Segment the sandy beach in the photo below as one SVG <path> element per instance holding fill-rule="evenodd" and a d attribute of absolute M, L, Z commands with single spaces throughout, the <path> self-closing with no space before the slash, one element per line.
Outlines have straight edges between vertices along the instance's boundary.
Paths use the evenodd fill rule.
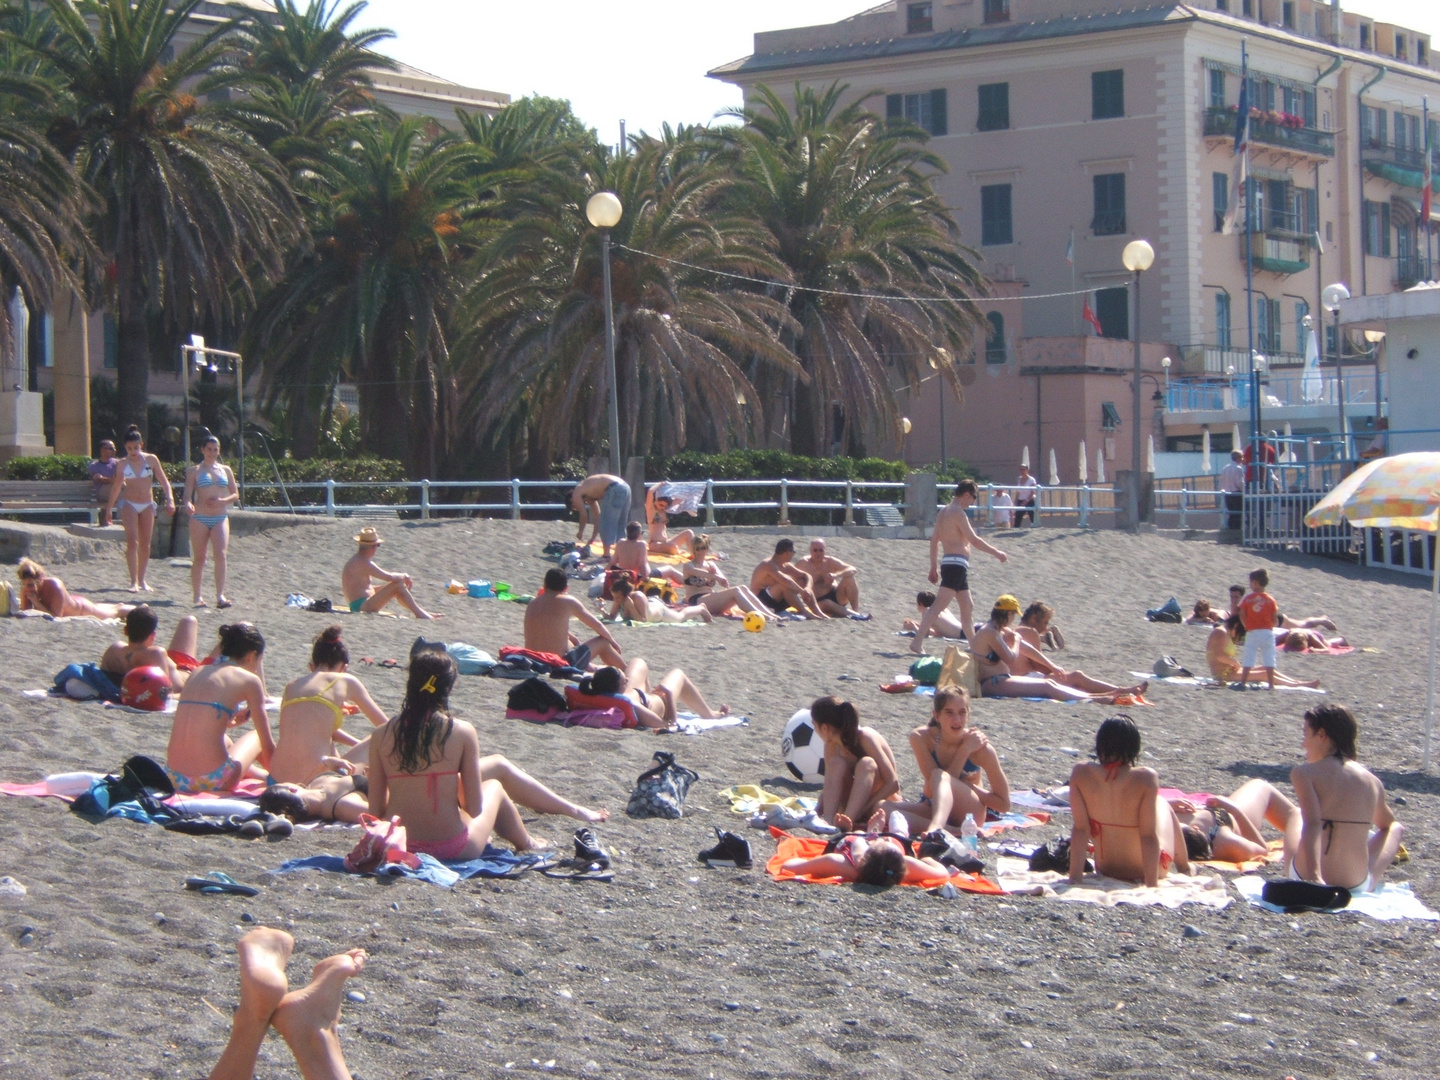
<path fill-rule="evenodd" d="M 784 720 L 822 693 L 847 696 L 896 749 L 906 792 L 921 789 L 905 733 L 927 719 L 927 700 L 877 691 L 909 666 L 908 639 L 894 636 L 929 568 L 926 542 L 837 538 L 829 550 L 861 568 L 862 601 L 873 622 L 790 623 L 752 635 L 728 619 L 707 627 L 616 628 L 625 653 L 689 672 L 709 699 L 752 717 L 749 725 L 690 737 L 540 726 L 503 718 L 507 681 L 462 677 L 451 705 L 479 729 L 483 748 L 505 754 L 570 798 L 613 811 L 599 837 L 617 852 L 613 883 L 566 883 L 537 875 L 453 887 L 315 873 L 270 875 L 285 859 L 350 849 L 353 830 L 304 831 L 282 842 L 190 837 L 117 820 L 91 825 L 55 799 L 0 799 L 0 872 L 24 884 L 26 896 L 0 895 L 0 1075 L 9 1079 L 205 1076 L 224 1045 L 237 996 L 235 940 L 256 922 L 293 933 L 292 986 L 322 957 L 359 944 L 371 953 L 340 1031 L 354 1076 L 368 1080 L 537 1072 L 576 1077 L 763 1077 L 949 1075 L 984 1077 L 1421 1077 L 1435 1073 L 1440 924 L 1345 915 L 1274 915 L 1235 900 L 1226 910 L 1103 907 L 1023 897 L 939 899 L 916 889 L 871 890 L 772 883 L 761 868 L 774 845 L 716 796 L 737 782 L 794 792 L 778 750 Z M 1212 543 L 1046 528 L 986 535 L 1012 558 L 976 557 L 971 580 L 979 613 L 1002 591 L 1053 604 L 1070 645 L 1056 661 L 1118 683 L 1166 653 L 1202 671 L 1205 629 L 1145 622 L 1143 612 L 1175 595 L 1186 608 L 1200 595 L 1223 605 L 1226 586 L 1265 565 L 1283 612 L 1331 615 L 1358 650 L 1350 656 L 1282 656 L 1283 671 L 1322 679 L 1330 700 L 1350 706 L 1361 720 L 1361 760 L 1387 784 L 1411 859 L 1390 871 L 1436 908 L 1440 779 L 1420 772 L 1429 608 L 1426 581 L 1302 557 L 1267 557 Z M 287 592 L 341 600 L 338 571 L 353 549 L 354 522 L 311 524 L 235 540 L 231 549 L 231 612 L 201 611 L 201 650 L 223 620 L 254 620 L 267 638 L 265 668 L 272 695 L 305 670 L 313 636 L 340 621 L 352 656 L 404 660 L 417 633 L 497 650 L 521 639 L 522 606 L 443 594 L 447 579 L 492 578 L 534 593 L 544 572 L 543 543 L 573 536 L 573 524 L 490 521 L 380 523 L 383 566 L 413 573 L 421 603 L 448 616 L 442 623 L 285 609 Z M 25 696 L 69 661 L 95 660 L 119 629 L 86 621 L 0 620 L 0 781 L 26 782 L 74 769 L 111 770 L 133 752 L 163 759 L 169 718 Z M 1227 794 L 1249 776 L 1287 786 L 1311 694 L 1202 690 L 1156 684 L 1135 716 L 1164 785 Z M 984 700 L 974 709 L 1016 789 L 1061 784 L 1107 714 L 1105 706 Z M 626 797 L 657 748 L 701 774 L 681 821 L 627 818 Z M 123 552 L 51 569 L 95 599 L 125 600 Z M 189 570 L 157 561 L 149 572 L 164 639 L 189 606 Z M 708 870 L 695 859 L 718 825 L 746 833 L 756 852 L 755 870 Z M 731 579 L 745 581 L 774 535 L 717 533 Z M 184 892 L 182 878 L 215 869 L 262 888 L 254 900 Z M 353 665 L 386 712 L 399 708 L 405 671 Z M 283 1042 L 271 1035 L 256 1077 L 297 1076 Z M 531 830 L 568 850 L 575 821 L 540 817 Z M 1069 830 L 1062 816 L 1016 837 L 1032 844 Z"/>

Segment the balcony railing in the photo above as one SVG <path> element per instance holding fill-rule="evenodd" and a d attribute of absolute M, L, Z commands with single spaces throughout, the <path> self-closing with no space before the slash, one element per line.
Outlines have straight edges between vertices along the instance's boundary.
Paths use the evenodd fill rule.
<path fill-rule="evenodd" d="M 1250 137 L 1254 142 L 1290 151 L 1304 156 L 1329 158 L 1334 156 L 1334 133 L 1268 118 L 1279 114 L 1268 114 L 1252 109 L 1249 127 Z M 1204 136 L 1234 137 L 1237 109 L 1231 106 L 1209 106 L 1204 115 Z"/>
<path fill-rule="evenodd" d="M 1249 256 L 1255 269 L 1284 274 L 1294 274 L 1307 269 L 1310 264 L 1310 237 L 1278 229 L 1267 229 L 1263 231 L 1252 232 L 1249 238 Z M 1246 255 L 1246 237 L 1241 237 L 1241 256 L 1243 261 Z"/>
<path fill-rule="evenodd" d="M 1426 279 L 1425 271 L 1426 267 L 1424 258 L 1418 254 L 1397 256 L 1396 263 L 1396 282 L 1400 289 L 1407 289 Z"/>
<path fill-rule="evenodd" d="M 1181 346 L 1185 373 L 1192 375 L 1198 370 L 1208 375 L 1223 376 L 1248 370 L 1247 352 L 1242 348 L 1230 348 L 1208 345 Z M 1304 356 L 1300 353 L 1288 353 L 1267 348 L 1257 340 L 1257 351 L 1263 355 L 1270 367 L 1303 366 Z M 1243 323 L 1240 330 L 1243 337 Z"/>
<path fill-rule="evenodd" d="M 1334 370 L 1318 370 L 1311 373 L 1279 376 L 1266 373 L 1261 382 L 1261 408 L 1268 409 L 1304 406 L 1338 406 L 1337 386 L 1342 386 L 1346 404 L 1375 406 L 1377 382 L 1374 369 L 1361 369 L 1344 372 L 1343 383 L 1337 383 Z M 1167 410 L 1173 413 L 1248 410 L 1251 402 L 1251 380 L 1243 374 L 1232 378 L 1171 380 L 1166 397 Z M 1385 394 L 1385 378 L 1382 372 L 1378 385 L 1382 401 Z"/>

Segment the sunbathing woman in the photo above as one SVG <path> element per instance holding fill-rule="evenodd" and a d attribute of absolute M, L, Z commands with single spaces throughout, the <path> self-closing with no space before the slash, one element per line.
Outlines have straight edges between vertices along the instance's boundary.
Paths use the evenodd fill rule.
<path fill-rule="evenodd" d="M 824 781 L 818 811 L 820 818 L 848 832 L 854 822 L 867 821 L 877 808 L 890 801 L 899 801 L 900 787 L 896 758 L 887 741 L 873 728 L 860 726 L 858 712 L 853 704 L 828 695 L 813 702 L 810 709 L 812 725 L 825 744 Z"/>
<path fill-rule="evenodd" d="M 793 858 L 782 863 L 782 869 L 797 874 L 884 887 L 908 883 L 918 883 L 951 876 L 950 870 L 933 858 L 918 859 L 910 855 L 908 838 L 883 832 L 887 816 L 883 808 L 872 815 L 867 832 L 847 832 L 831 841 L 825 854 L 812 858 Z"/>
<path fill-rule="evenodd" d="M 1132 720 L 1124 715 L 1108 718 L 1098 729 L 1095 747 L 1096 763 L 1076 764 L 1069 779 L 1072 814 L 1070 881 L 1078 884 L 1083 876 L 1087 853 L 1093 838 L 1097 873 L 1122 880 L 1140 880 L 1152 888 L 1175 866 L 1178 872 L 1189 874 L 1189 860 L 1179 821 L 1169 803 L 1160 796 L 1158 776 L 1154 769 L 1133 767 L 1141 751 L 1141 735 Z"/>
<path fill-rule="evenodd" d="M 987 810 L 1002 814 L 1011 809 L 1008 780 L 985 734 L 969 726 L 972 699 L 964 688 L 937 689 L 929 725 L 912 730 L 908 739 L 925 783 L 921 804 L 901 804 L 909 819 L 928 832 L 948 826 L 959 827 L 968 814 L 974 818 L 977 828 L 984 828 Z M 982 773 L 988 782 L 989 791 L 979 785 Z"/>
<path fill-rule="evenodd" d="M 361 813 L 368 813 L 368 777 L 364 771 L 354 773 L 355 764 L 336 758 L 329 758 L 328 763 L 334 770 L 312 778 L 307 785 L 281 782 L 270 785 L 259 797 L 258 804 L 260 811 L 286 817 L 294 822 L 327 821 L 355 824 L 359 823 Z"/>
<path fill-rule="evenodd" d="M 928 632 L 930 637 L 937 637 L 958 640 L 966 636 L 958 618 L 944 610 L 934 617 Z M 902 625 L 902 633 L 917 634 L 925 612 L 936 603 L 936 595 L 933 591 L 923 590 L 916 594 L 916 607 L 922 619 L 905 619 Z"/>
<path fill-rule="evenodd" d="M 179 700 L 167 749 L 165 767 L 178 793 L 231 791 L 246 773 L 264 779 L 265 773 L 254 765 L 267 765 L 276 749 L 266 712 L 263 673 L 264 638 L 252 624 L 238 623 L 219 627 L 221 654 L 213 665 L 200 667 L 188 677 Z M 232 744 L 226 732 L 249 719 L 255 729 Z"/>
<path fill-rule="evenodd" d="M 1334 649 L 1349 649 L 1349 642 L 1342 636 L 1327 636 L 1320 630 L 1298 628 L 1292 629 L 1281 628 L 1275 631 L 1276 648 L 1292 652 L 1304 652 L 1315 651 L 1324 652 Z"/>
<path fill-rule="evenodd" d="M 406 824 L 409 850 L 444 860 L 466 860 L 480 856 L 494 834 L 523 850 L 547 846 L 529 835 L 515 804 L 543 813 L 568 815 L 588 824 L 608 820 L 608 810 L 593 810 L 565 800 L 499 755 L 480 758 L 476 731 L 470 723 L 453 719 L 448 712 L 449 696 L 457 676 L 455 662 L 447 653 L 426 650 L 411 660 L 405 699 L 399 714 L 370 738 L 368 811 L 381 819 L 398 813 Z"/>
<path fill-rule="evenodd" d="M 979 663 L 979 677 L 982 695 L 986 697 L 1037 697 L 1067 701 L 1093 701 L 1111 703 L 1121 694 L 1142 694 L 1148 687 L 1148 681 L 1124 688 L 1092 679 L 1080 671 L 1066 671 L 1051 663 L 1037 650 L 1025 643 L 1009 624 L 1020 612 L 1019 601 L 1009 594 L 997 598 L 989 620 L 973 637 L 971 648 Z"/>
<path fill-rule="evenodd" d="M 1185 799 L 1171 799 L 1171 805 L 1183 828 L 1189 858 L 1196 860 L 1216 860 L 1238 863 L 1267 856 L 1269 848 L 1261 832 L 1262 825 L 1268 823 L 1281 832 L 1284 840 L 1284 866 L 1290 864 L 1298 845 L 1301 827 L 1301 818 L 1298 808 L 1282 793 L 1267 781 L 1256 779 L 1248 781 L 1227 798 L 1211 796 L 1203 808 Z"/>
<path fill-rule="evenodd" d="M 332 769 L 325 759 L 336 753 L 335 743 L 345 744 L 344 755 L 351 760 L 365 762 L 369 752 L 367 743 L 344 731 L 345 705 L 352 702 L 377 727 L 389 721 L 358 678 L 348 673 L 348 651 L 341 637 L 342 628 L 337 625 L 326 628 L 313 644 L 310 673 L 290 683 L 284 691 L 278 718 L 279 734 L 277 745 L 268 769 L 274 780 L 308 785 L 315 777 Z"/>
<path fill-rule="evenodd" d="M 27 557 L 21 557 L 17 570 L 17 576 L 21 584 L 21 610 L 37 610 L 55 617 L 92 617 L 100 619 L 125 618 L 135 605 L 96 603 L 81 595 L 70 593 L 60 579 L 50 576 L 44 567 Z"/>
<path fill-rule="evenodd" d="M 710 708 L 696 686 L 680 668 L 672 669 L 652 688 L 650 684 L 650 670 L 645 660 L 636 657 L 623 672 L 613 667 L 605 667 L 580 682 L 581 693 L 588 694 L 624 696 L 631 702 L 639 726 L 656 730 L 669 730 L 676 726 L 679 705 L 683 705 L 706 720 L 729 714 L 729 705 L 722 705 L 717 713 Z"/>
<path fill-rule="evenodd" d="M 691 540 L 692 559 L 681 568 L 689 604 L 705 607 L 712 614 L 724 614 L 737 605 L 743 612 L 756 611 L 768 621 L 777 621 L 778 617 L 769 607 L 761 603 L 752 591 L 744 586 L 730 586 L 728 580 L 720 571 L 718 563 L 710 557 L 710 540 L 708 534 L 699 534 Z"/>
<path fill-rule="evenodd" d="M 1239 615 L 1230 615 L 1223 624 L 1212 630 L 1207 641 L 1207 661 L 1212 677 L 1223 683 L 1235 682 L 1243 672 L 1237 657 L 1238 647 L 1244 643 L 1245 631 Z M 1319 680 L 1299 680 L 1275 671 L 1275 686 L 1318 688 L 1320 684 Z"/>
<path fill-rule="evenodd" d="M 711 622 L 713 617 L 709 609 L 701 605 L 691 605 L 678 608 L 672 607 L 656 596 L 651 596 L 637 589 L 626 579 L 618 578 L 610 584 L 614 602 L 610 611 L 606 617 L 612 620 L 624 619 L 642 623 L 677 623 L 691 621 Z"/>
<path fill-rule="evenodd" d="M 1196 625 L 1200 624 L 1217 625 L 1223 623 L 1228 614 L 1225 610 L 1214 608 L 1208 599 L 1202 598 L 1196 600 L 1191 615 L 1185 620 L 1187 624 Z"/>
<path fill-rule="evenodd" d="M 1306 761 L 1292 770 L 1291 779 L 1303 819 L 1294 869 L 1299 878 L 1349 889 L 1376 888 L 1399 850 L 1403 828 L 1394 820 L 1382 782 L 1357 762 L 1358 723 L 1346 707 L 1325 704 L 1304 712 L 1302 743 Z"/>

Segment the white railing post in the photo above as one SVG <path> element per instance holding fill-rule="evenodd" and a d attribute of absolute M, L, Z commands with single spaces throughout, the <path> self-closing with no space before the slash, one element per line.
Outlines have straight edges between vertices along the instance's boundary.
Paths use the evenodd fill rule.
<path fill-rule="evenodd" d="M 1079 506 L 1079 528 L 1088 528 L 1088 518 L 1090 503 L 1090 495 L 1091 489 L 1088 483 L 1081 487 L 1080 491 Z"/>
<path fill-rule="evenodd" d="M 786 526 L 790 524 L 788 516 L 788 479 L 782 478 L 780 482 L 779 515 L 779 525 Z"/>
<path fill-rule="evenodd" d="M 847 479 L 845 486 L 844 507 L 844 516 L 843 523 L 848 526 L 854 525 L 854 499 L 853 482 Z"/>
<path fill-rule="evenodd" d="M 512 520 L 519 520 L 521 516 L 521 505 L 520 500 L 521 488 L 519 478 L 512 478 L 510 485 L 511 498 L 510 505 L 510 516 Z"/>
<path fill-rule="evenodd" d="M 1179 526 L 1182 530 L 1188 528 L 1188 490 L 1183 484 L 1180 493 L 1180 519 Z"/>
<path fill-rule="evenodd" d="M 707 528 L 712 528 L 716 525 L 714 498 L 713 479 L 707 479 L 705 483 L 705 524 Z"/>
<path fill-rule="evenodd" d="M 427 478 L 420 481 L 421 493 L 421 520 L 429 520 L 430 516 L 430 482 Z"/>
<path fill-rule="evenodd" d="M 326 493 L 325 509 L 326 515 L 332 518 L 336 516 L 335 511 L 335 482 L 332 478 L 328 478 L 325 483 Z"/>

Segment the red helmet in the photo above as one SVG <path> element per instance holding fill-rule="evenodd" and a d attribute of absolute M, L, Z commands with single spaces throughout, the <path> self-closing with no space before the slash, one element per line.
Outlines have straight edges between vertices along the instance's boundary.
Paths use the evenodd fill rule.
<path fill-rule="evenodd" d="M 168 676 L 161 668 L 153 666 L 136 667 L 128 672 L 122 680 L 122 704 L 133 708 L 151 711 L 163 711 L 172 686 Z"/>

